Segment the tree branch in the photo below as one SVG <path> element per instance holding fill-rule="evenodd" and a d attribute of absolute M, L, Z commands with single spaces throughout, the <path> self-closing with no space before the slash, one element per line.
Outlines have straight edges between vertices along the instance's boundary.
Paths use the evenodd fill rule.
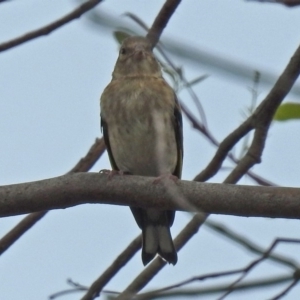
<path fill-rule="evenodd" d="M 22 220 L 11 230 L 4 236 L 0 240 L 0 255 L 2 254 L 16 241 L 28 230 L 37 222 L 43 217 L 44 217 L 47 211 L 42 211 L 40 212 L 32 213 L 27 216 Z M 89 170 L 96 162 L 101 156 L 105 150 L 105 146 L 103 138 L 97 138 L 94 143 L 89 150 L 86 156 L 79 161 L 73 169 L 69 171 L 69 173 L 78 172 L 84 172 Z"/>
<path fill-rule="evenodd" d="M 103 1 L 101 0 L 89 0 L 78 7 L 70 13 L 59 19 L 39 29 L 32 31 L 21 36 L 6 42 L 0 44 L 0 52 L 4 51 L 36 38 L 48 34 L 62 26 L 75 19 L 80 17 L 81 15 L 90 10 Z"/>
<path fill-rule="evenodd" d="M 259 255 L 263 255 L 267 251 L 256 243 L 247 238 L 242 234 L 238 234 L 227 227 L 223 224 L 219 224 L 210 220 L 205 221 L 205 226 L 211 229 L 215 232 L 220 234 L 224 237 L 228 238 L 232 242 L 236 243 L 237 245 L 242 247 L 246 250 L 255 254 Z M 267 258 L 272 261 L 290 268 L 296 269 L 298 266 L 297 262 L 289 258 L 289 257 L 274 253 L 270 253 Z"/>
<path fill-rule="evenodd" d="M 270 3 L 274 3 L 279 4 L 277 3 L 290 7 L 292 7 L 300 5 L 300 0 L 247 0 L 250 1 L 257 2 Z"/>
<path fill-rule="evenodd" d="M 175 11 L 178 5 L 180 4 L 181 0 L 167 0 L 161 9 L 149 31 L 146 37 L 149 39 L 153 47 L 154 48 L 158 41 L 161 35 L 169 20 Z"/>
<path fill-rule="evenodd" d="M 155 208 L 163 210 L 181 210 L 241 216 L 283 218 L 300 219 L 300 188 L 248 186 L 225 184 L 199 183 L 181 180 L 176 183 L 168 179 L 162 184 L 153 184 L 155 178 L 126 175 L 111 177 L 105 174 L 91 173 L 74 173 L 50 179 L 26 183 L 4 186 L 0 186 L 0 216 L 4 217 L 32 212 L 66 208 L 87 203 L 98 203 L 148 208 Z M 184 201 L 174 200 L 174 195 L 179 195 Z"/>
<path fill-rule="evenodd" d="M 236 182 L 255 164 L 260 162 L 270 124 L 277 109 L 291 89 L 299 76 L 300 72 L 300 45 L 295 52 L 287 66 L 265 99 L 257 108 L 251 117 L 244 122 L 250 121 L 255 129 L 254 137 L 252 143 L 245 156 L 240 161 L 224 182 L 227 183 Z"/>
<path fill-rule="evenodd" d="M 94 298 L 99 296 L 100 293 L 103 288 L 110 280 L 134 255 L 141 247 L 142 243 L 142 238 L 140 234 L 139 236 L 134 239 L 128 246 L 114 261 L 93 283 L 89 288 L 85 295 L 80 299 L 83 300 L 89 300 L 94 299 Z"/>
<path fill-rule="evenodd" d="M 153 295 L 152 291 L 143 293 L 136 296 L 136 300 L 147 300 L 154 299 L 155 295 L 155 299 L 167 299 L 165 298 L 174 299 L 178 298 L 180 299 L 197 296 L 200 297 L 206 295 L 215 295 L 221 292 L 226 292 L 228 287 L 227 283 L 221 285 L 215 286 L 202 288 L 180 289 L 163 293 Z M 235 287 L 235 291 L 245 291 L 256 289 L 256 290 L 260 288 L 265 289 L 268 287 L 272 287 L 277 286 L 280 284 L 287 283 L 293 281 L 293 276 L 287 275 L 283 275 L 270 278 L 261 278 L 253 280 L 250 280 L 244 283 L 242 283 Z"/>

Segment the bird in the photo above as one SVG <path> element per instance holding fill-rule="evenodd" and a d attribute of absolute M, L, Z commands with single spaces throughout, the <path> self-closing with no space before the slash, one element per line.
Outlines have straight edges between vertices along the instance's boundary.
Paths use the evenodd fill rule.
<path fill-rule="evenodd" d="M 101 126 L 112 169 L 126 174 L 156 177 L 167 175 L 181 177 L 183 158 L 183 141 L 181 109 L 178 100 L 174 91 L 163 77 L 160 64 L 155 57 L 152 50 L 152 45 L 147 38 L 139 36 L 130 36 L 123 40 L 120 48 L 119 55 L 112 74 L 112 79 L 103 92 L 100 99 L 100 108 Z M 146 266 L 157 254 L 167 262 L 174 265 L 177 263 L 177 253 L 175 249 L 170 230 L 175 218 L 175 211 L 169 210 L 160 210 L 153 208 L 130 207 L 137 224 L 142 231 L 142 262 Z"/>

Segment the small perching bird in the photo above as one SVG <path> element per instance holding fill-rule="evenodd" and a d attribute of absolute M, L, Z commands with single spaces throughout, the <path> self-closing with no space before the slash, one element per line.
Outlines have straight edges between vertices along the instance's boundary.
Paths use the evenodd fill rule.
<path fill-rule="evenodd" d="M 119 56 L 112 75 L 112 80 L 105 89 L 101 97 L 101 125 L 112 169 L 133 175 L 150 176 L 173 175 L 181 177 L 183 153 L 182 119 L 181 111 L 174 91 L 163 78 L 160 66 L 153 54 L 151 44 L 145 37 L 129 37 L 124 40 L 120 49 Z M 136 207 L 130 207 L 138 225 L 142 230 L 143 239 L 142 258 L 144 266 L 148 263 L 158 254 L 169 263 L 175 265 L 177 261 L 177 254 L 172 239 L 170 231 L 175 215 L 175 211 L 165 211 L 154 209 L 144 209 Z"/>

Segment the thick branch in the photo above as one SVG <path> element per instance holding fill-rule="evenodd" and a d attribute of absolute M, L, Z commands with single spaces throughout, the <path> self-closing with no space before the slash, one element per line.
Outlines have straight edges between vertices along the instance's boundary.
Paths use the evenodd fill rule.
<path fill-rule="evenodd" d="M 115 176 L 111 178 L 105 174 L 91 173 L 76 173 L 40 181 L 4 186 L 0 187 L 0 216 L 3 217 L 40 211 L 65 208 L 87 203 L 98 203 L 141 207 L 146 208 L 158 208 L 164 210 L 185 210 L 219 214 L 244 216 L 300 219 L 300 188 L 263 187 L 223 184 L 201 183 L 179 180 L 176 185 L 171 179 L 163 183 L 153 184 L 154 178 L 134 176 Z M 184 201 L 177 201 L 173 195 L 179 195 Z"/>
<path fill-rule="evenodd" d="M 12 229 L 4 236 L 0 240 L 0 256 L 16 241 L 28 230 L 38 222 L 42 218 L 47 214 L 47 211 L 39 211 L 41 212 L 32 213 L 27 216 L 22 220 Z M 69 173 L 80 172 L 87 172 L 96 162 L 105 150 L 104 138 L 100 138 L 102 139 L 97 138 L 85 157 L 82 158 Z"/>
<path fill-rule="evenodd" d="M 11 48 L 19 45 L 26 42 L 38 37 L 49 34 L 50 33 L 58 28 L 75 19 L 80 17 L 81 15 L 95 7 L 98 4 L 103 0 L 89 0 L 78 7 L 70 13 L 59 19 L 43 27 L 25 34 L 19 37 L 9 41 L 0 44 L 0 52 L 7 50 Z"/>

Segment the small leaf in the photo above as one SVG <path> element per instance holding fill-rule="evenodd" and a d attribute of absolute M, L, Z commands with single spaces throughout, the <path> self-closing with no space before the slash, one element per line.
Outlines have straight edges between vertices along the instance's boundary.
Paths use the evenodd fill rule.
<path fill-rule="evenodd" d="M 173 82 L 176 82 L 177 80 L 177 73 L 171 69 L 166 67 L 163 67 L 162 69 L 164 73 L 168 74 L 171 78 Z"/>
<path fill-rule="evenodd" d="M 274 116 L 274 120 L 279 121 L 285 121 L 295 119 L 300 119 L 300 103 L 295 103 L 289 102 L 291 103 L 287 103 L 280 105 L 276 112 Z"/>
<path fill-rule="evenodd" d="M 115 38 L 119 44 L 122 44 L 123 40 L 128 37 L 132 35 L 127 32 L 123 31 L 114 31 L 113 34 Z"/>

